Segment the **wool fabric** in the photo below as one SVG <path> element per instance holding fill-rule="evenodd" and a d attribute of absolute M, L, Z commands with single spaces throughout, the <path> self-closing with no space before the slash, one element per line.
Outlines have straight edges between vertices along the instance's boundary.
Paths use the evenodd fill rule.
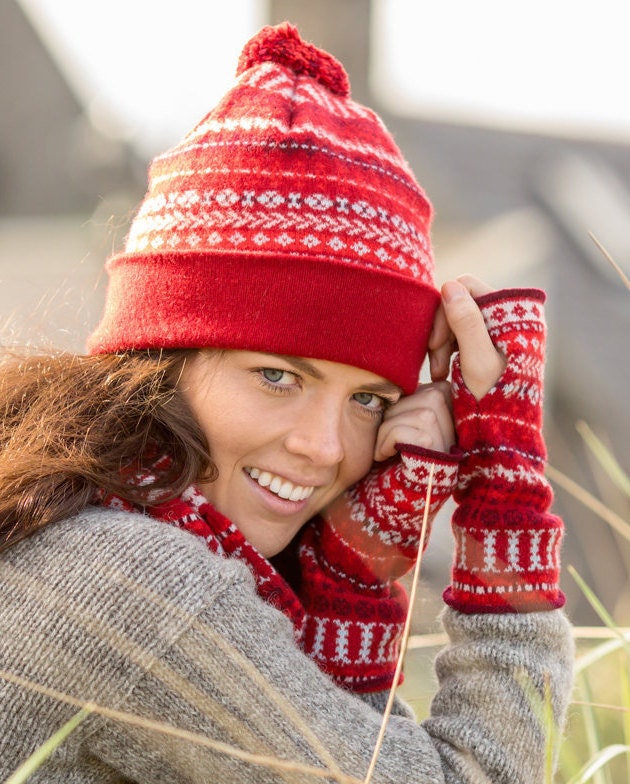
<path fill-rule="evenodd" d="M 409 571 L 417 554 L 429 472 L 433 464 L 436 479 L 431 496 L 429 520 L 433 518 L 453 489 L 457 471 L 457 460 L 441 454 L 399 444 L 401 458 L 384 470 L 373 471 L 368 482 L 359 482 L 322 516 L 316 516 L 306 525 L 289 551 L 272 564 L 246 539 L 235 524 L 216 510 L 195 486 L 189 487 L 179 498 L 139 507 L 117 495 L 98 492 L 94 501 L 110 510 L 133 512 L 140 510 L 155 519 L 173 525 L 201 538 L 213 554 L 245 563 L 254 578 L 258 595 L 279 610 L 292 622 L 296 644 L 337 684 L 358 694 L 390 688 L 394 677 L 408 605 L 406 589 L 394 579 Z M 129 483 L 151 485 L 159 473 L 169 468 L 170 459 L 163 455 L 148 468 L 129 473 Z M 282 562 L 293 577 L 283 574 Z"/>
<path fill-rule="evenodd" d="M 296 28 L 287 23 L 262 29 L 243 49 L 235 83 L 218 104 L 173 148 L 155 158 L 150 167 L 147 193 L 133 221 L 123 251 L 107 260 L 109 283 L 103 319 L 88 340 L 89 353 L 117 352 L 128 349 L 213 347 L 252 350 L 320 358 L 370 370 L 398 384 L 407 393 L 415 391 L 439 295 L 434 284 L 430 226 L 433 208 L 378 114 L 350 99 L 348 75 L 333 56 L 302 40 Z"/>
<path fill-rule="evenodd" d="M 564 605 L 565 597 L 559 586 L 562 520 L 549 512 L 554 494 L 545 476 L 546 450 L 542 434 L 543 414 L 543 379 L 546 333 L 544 310 L 545 293 L 536 289 L 514 289 L 485 295 L 478 300 L 490 337 L 507 359 L 506 369 L 494 387 L 478 401 L 465 386 L 458 356 L 453 363 L 453 412 L 462 456 L 454 498 L 458 505 L 452 520 L 455 548 L 451 585 L 443 595 L 447 603 L 463 612 L 527 612 L 553 609 Z"/>
<path fill-rule="evenodd" d="M 122 712 L 135 721 L 122 721 L 92 712 L 42 763 L 28 783 L 109 784 L 116 782 L 258 784 L 337 781 L 342 773 L 355 780 L 364 779 L 383 719 L 388 691 L 356 695 L 336 686 L 293 642 L 293 629 L 285 617 L 257 595 L 251 575 L 243 563 L 212 554 L 201 539 L 141 514 L 91 507 L 72 518 L 46 527 L 0 554 L 0 668 L 76 700 Z M 451 642 L 436 658 L 438 688 L 428 718 L 420 725 L 396 696 L 372 784 L 495 782 L 499 784 L 542 784 L 547 778 L 549 746 L 545 741 L 538 704 L 545 699 L 556 737 L 561 737 L 571 692 L 573 649 L 570 627 L 561 611 L 510 615 L 482 614 L 464 615 L 446 607 L 442 620 Z M 37 749 L 77 713 L 78 707 L 0 677 L 0 781 L 5 781 Z M 307 764 L 312 773 L 272 766 L 275 757 L 280 765 Z M 523 681 L 541 698 L 536 700 L 524 698 Z M 165 726 L 178 729 L 180 737 L 164 733 Z M 149 720 L 139 728 L 137 718 Z"/>

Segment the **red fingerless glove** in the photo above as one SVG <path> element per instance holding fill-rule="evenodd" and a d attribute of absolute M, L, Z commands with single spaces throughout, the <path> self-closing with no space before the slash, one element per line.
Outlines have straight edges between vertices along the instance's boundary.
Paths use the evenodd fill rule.
<path fill-rule="evenodd" d="M 546 330 L 543 311 L 545 296 L 542 291 L 529 289 L 494 292 L 477 300 L 494 343 L 507 357 L 507 367 L 495 386 L 478 402 L 463 382 L 458 356 L 454 361 L 452 376 L 453 408 L 459 448 L 464 452 L 454 497 L 458 505 L 453 517 L 453 530 L 456 542 L 451 585 L 444 594 L 445 603 L 463 612 L 528 612 L 562 607 L 565 598 L 559 588 L 559 551 L 563 527 L 560 519 L 548 512 L 552 499 L 552 491 L 544 475 L 546 451 L 542 435 L 544 354 Z"/>
<path fill-rule="evenodd" d="M 328 564 L 347 582 L 356 586 L 387 582 L 405 575 L 414 565 L 417 555 L 423 521 L 430 470 L 433 465 L 433 476 L 425 548 L 433 519 L 455 488 L 459 456 L 437 452 L 412 445 L 396 444 L 399 454 L 387 467 L 377 466 L 362 480 L 351 487 L 323 511 L 325 525 L 322 530 L 322 545 L 321 554 Z"/>
<path fill-rule="evenodd" d="M 306 613 L 301 648 L 340 684 L 353 691 L 374 691 L 389 688 L 393 680 L 408 604 L 405 589 L 393 580 L 413 567 L 418 550 L 430 465 L 435 464 L 430 507 L 431 520 L 452 492 L 457 474 L 458 457 L 400 444 L 400 457 L 385 467 L 378 467 L 342 495 L 304 530 L 299 549 L 301 572 L 300 597 Z"/>

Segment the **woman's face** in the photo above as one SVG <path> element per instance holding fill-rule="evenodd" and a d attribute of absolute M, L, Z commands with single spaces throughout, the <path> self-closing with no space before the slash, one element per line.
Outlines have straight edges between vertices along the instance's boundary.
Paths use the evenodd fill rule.
<path fill-rule="evenodd" d="M 218 471 L 218 479 L 201 485 L 204 494 L 217 510 L 230 519 L 263 555 L 270 557 L 283 550 L 303 524 L 347 488 L 365 475 L 372 465 L 375 439 L 384 409 L 401 396 L 398 387 L 372 372 L 333 362 L 246 351 L 198 352 L 185 366 L 179 385 L 208 440 L 213 461 Z"/>

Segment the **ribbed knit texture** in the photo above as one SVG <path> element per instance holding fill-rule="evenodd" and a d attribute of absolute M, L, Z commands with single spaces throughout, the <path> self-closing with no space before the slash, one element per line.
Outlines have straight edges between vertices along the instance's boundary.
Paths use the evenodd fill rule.
<path fill-rule="evenodd" d="M 124 252 L 113 256 L 106 264 L 110 279 L 104 317 L 87 344 L 91 353 L 114 352 L 130 348 L 213 347 L 267 351 L 332 360 L 371 370 L 411 392 L 415 389 L 439 295 L 433 284 L 433 259 L 429 235 L 432 207 L 379 116 L 350 99 L 344 68 L 329 54 L 302 40 L 290 24 L 264 28 L 246 46 L 240 60 L 238 80 L 223 98 L 176 146 L 152 160 L 146 196 L 132 223 Z"/>
<path fill-rule="evenodd" d="M 260 598 L 245 564 L 212 554 L 201 539 L 142 515 L 92 508 L 72 519 L 50 526 L 0 555 L 0 667 L 65 694 L 199 734 L 207 742 L 220 741 L 246 754 L 257 754 L 318 767 L 333 766 L 360 779 L 364 778 L 380 725 L 387 693 L 365 695 L 363 700 L 334 685 L 293 643 L 293 629 L 286 617 Z M 521 687 L 525 677 L 542 697 L 548 688 L 555 718 L 561 728 L 571 688 L 572 645 L 569 627 L 560 611 L 514 615 L 462 615 L 449 609 L 443 619 L 453 643 L 437 659 L 440 687 L 429 719 L 419 726 L 397 706 L 387 730 L 372 784 L 480 784 L 543 784 L 546 755 L 542 728 Z M 29 784 L 107 784 L 128 781 L 168 784 L 221 782 L 225 784 L 292 784 L 321 781 L 305 774 L 276 771 L 212 748 L 92 714 L 29 779 Z M 13 684 L 0 677 L 0 780 L 5 780 L 25 758 L 77 712 L 77 708 Z"/>

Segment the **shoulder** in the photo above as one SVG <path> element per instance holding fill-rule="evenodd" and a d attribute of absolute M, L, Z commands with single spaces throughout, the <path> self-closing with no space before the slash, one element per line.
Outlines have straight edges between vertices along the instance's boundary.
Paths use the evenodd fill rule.
<path fill-rule="evenodd" d="M 245 591 L 255 592 L 252 576 L 243 564 L 212 554 L 203 540 L 186 532 L 143 515 L 88 507 L 75 517 L 50 525 L 6 551 L 0 557 L 0 590 L 4 597 L 12 596 L 12 607 L 28 608 L 30 615 L 51 618 L 63 609 L 67 621 L 74 612 L 79 617 L 98 617 L 111 626 L 130 626 L 137 617 L 144 627 L 162 627 L 175 636 L 189 617 L 195 616 L 222 593 L 238 585 Z"/>

